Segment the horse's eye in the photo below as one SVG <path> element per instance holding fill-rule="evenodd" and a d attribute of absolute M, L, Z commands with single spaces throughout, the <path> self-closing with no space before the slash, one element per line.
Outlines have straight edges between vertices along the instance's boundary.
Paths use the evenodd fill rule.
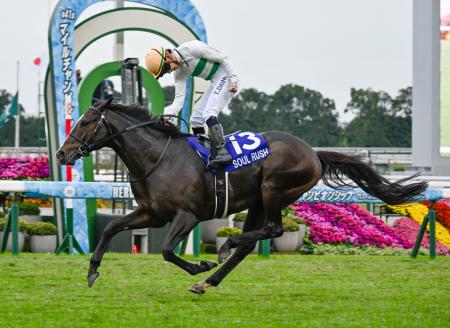
<path fill-rule="evenodd" d="M 80 126 L 86 126 L 90 123 L 86 120 L 82 120 L 80 124 L 82 125 Z"/>

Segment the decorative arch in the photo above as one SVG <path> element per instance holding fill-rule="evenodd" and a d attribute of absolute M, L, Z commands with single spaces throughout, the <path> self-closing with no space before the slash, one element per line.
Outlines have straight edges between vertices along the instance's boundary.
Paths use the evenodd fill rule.
<path fill-rule="evenodd" d="M 65 138 L 65 123 L 67 116 L 76 121 L 80 117 L 75 62 L 76 58 L 93 42 L 104 35 L 127 30 L 141 30 L 160 35 L 176 45 L 188 40 L 197 39 L 207 42 L 205 27 L 197 10 L 189 0 L 168 1 L 162 0 L 128 0 L 160 9 L 158 10 L 143 8 L 120 8 L 107 11 L 91 17 L 79 24 L 75 28 L 76 21 L 87 7 L 106 0 L 61 0 L 56 6 L 51 19 L 49 29 L 49 36 L 50 67 L 47 75 L 46 84 L 47 138 L 49 142 L 49 154 L 53 154 Z M 85 252 L 92 246 L 92 238 L 88 238 L 88 224 L 93 223 L 92 210 L 87 209 L 85 200 L 74 200 L 74 233 Z M 53 180 L 65 180 L 65 173 L 57 163 L 55 159 L 50 155 L 50 163 Z M 185 103 L 182 114 L 184 118 L 188 117 L 194 91 L 194 84 L 192 80 L 187 83 L 187 95 L 191 95 L 190 101 Z M 78 161 L 73 169 L 77 181 L 86 181 L 83 162 Z M 61 215 L 61 204 L 57 205 L 57 214 Z"/>

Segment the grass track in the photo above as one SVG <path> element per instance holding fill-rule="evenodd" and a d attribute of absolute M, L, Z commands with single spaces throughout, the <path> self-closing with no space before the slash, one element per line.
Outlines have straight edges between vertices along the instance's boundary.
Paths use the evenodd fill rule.
<path fill-rule="evenodd" d="M 0 327 L 218 327 L 443 327 L 450 327 L 450 258 L 439 257 L 434 261 L 424 257 L 413 260 L 406 257 L 322 256 L 276 255 L 268 259 L 260 259 L 255 256 L 250 256 L 226 278 L 218 288 L 209 288 L 204 296 L 194 295 L 187 290 L 190 285 L 206 277 L 207 273 L 194 277 L 190 276 L 171 264 L 165 262 L 158 255 L 129 255 L 107 254 L 100 269 L 100 277 L 92 289 L 87 288 L 85 278 L 89 260 L 87 256 L 71 256 L 37 255 L 24 253 L 17 257 L 9 255 L 0 255 L 0 280 L 2 285 L 0 293 Z"/>

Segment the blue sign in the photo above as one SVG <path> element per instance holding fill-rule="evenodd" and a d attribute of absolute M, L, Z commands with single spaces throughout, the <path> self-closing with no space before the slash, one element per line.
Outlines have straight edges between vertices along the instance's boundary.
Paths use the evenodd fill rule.
<path fill-rule="evenodd" d="M 368 194 L 360 188 L 349 188 L 335 189 L 324 186 L 319 187 L 315 186 L 299 198 L 298 201 L 303 202 L 331 202 L 354 203 L 382 203 L 384 202 Z M 414 201 L 418 201 L 437 200 L 443 197 L 441 190 L 429 188 L 419 196 L 414 199 Z"/>
<path fill-rule="evenodd" d="M 121 198 L 128 199 L 134 197 L 131 190 L 130 184 L 125 182 L 83 182 L 37 181 L 24 181 L 23 193 L 49 197 L 83 199 L 89 198 L 94 199 L 106 199 Z M 383 203 L 382 201 L 368 194 L 359 188 L 350 188 L 338 190 L 323 186 L 315 186 L 297 200 L 301 202 L 333 202 L 356 203 Z M 443 195 L 442 189 L 435 189 L 429 188 L 423 193 L 414 199 L 414 201 L 428 201 L 442 199 Z"/>
<path fill-rule="evenodd" d="M 75 54 L 74 33 L 76 21 L 87 7 L 106 0 L 61 0 L 56 6 L 51 19 L 49 34 L 49 45 L 56 117 L 56 140 L 50 141 L 60 146 L 66 137 L 66 120 L 78 121 L 80 116 L 75 68 Z M 202 20 L 197 10 L 189 0 L 168 1 L 164 0 L 131 0 L 129 1 L 158 8 L 173 15 L 192 30 L 202 41 L 206 42 L 206 31 Z M 86 202 L 82 199 L 73 201 L 74 223 L 75 235 L 84 251 L 88 251 L 87 220 Z M 72 170 L 73 181 L 85 181 L 82 161 L 77 161 Z M 62 180 L 67 180 L 65 170 L 61 168 L 61 174 Z"/>

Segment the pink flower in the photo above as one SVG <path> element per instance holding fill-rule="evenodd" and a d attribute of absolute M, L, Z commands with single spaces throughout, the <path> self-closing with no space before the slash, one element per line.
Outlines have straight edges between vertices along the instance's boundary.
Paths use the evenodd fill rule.
<path fill-rule="evenodd" d="M 299 216 L 304 218 L 305 222 L 310 228 L 310 237 L 313 243 L 329 243 L 338 244 L 347 243 L 355 245 L 370 245 L 378 247 L 394 247 L 407 249 L 412 247 L 412 242 L 399 235 L 391 228 L 387 226 L 378 218 L 374 216 L 369 212 L 354 204 L 316 203 L 301 203 L 297 202 L 290 206 Z"/>

